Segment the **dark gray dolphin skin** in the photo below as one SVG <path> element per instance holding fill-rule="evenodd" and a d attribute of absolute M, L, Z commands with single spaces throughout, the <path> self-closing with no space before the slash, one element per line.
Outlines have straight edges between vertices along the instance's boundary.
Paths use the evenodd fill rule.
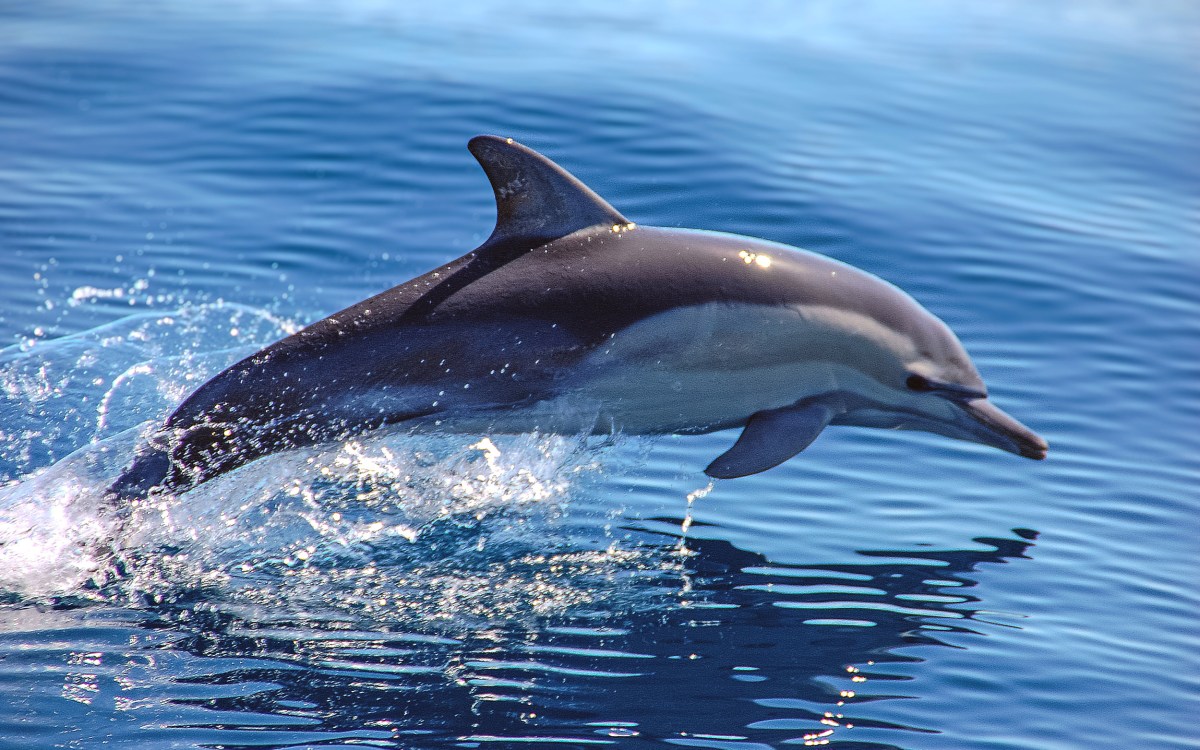
<path fill-rule="evenodd" d="M 461 258 L 319 321 L 233 365 L 203 385 L 180 405 L 109 491 L 116 498 L 139 498 L 156 489 L 179 493 L 265 455 L 399 423 L 451 431 L 699 433 L 744 426 L 737 444 L 706 467 L 708 475 L 724 479 L 765 471 L 802 451 L 829 424 L 924 430 L 1042 460 L 1048 443 L 988 402 L 985 386 L 964 349 L 949 328 L 902 291 L 875 276 L 823 256 L 763 240 L 712 232 L 636 226 L 560 166 L 510 139 L 479 135 L 468 144 L 493 185 L 497 207 L 497 226 L 484 244 Z"/>

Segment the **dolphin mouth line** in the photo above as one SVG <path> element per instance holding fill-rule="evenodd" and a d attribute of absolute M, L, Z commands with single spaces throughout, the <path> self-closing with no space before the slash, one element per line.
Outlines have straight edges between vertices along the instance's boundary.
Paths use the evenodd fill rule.
<path fill-rule="evenodd" d="M 1047 457 L 1048 445 L 1046 440 L 984 398 L 974 398 L 957 402 L 963 413 L 973 421 L 973 431 L 979 441 L 1033 460 L 1043 460 Z"/>

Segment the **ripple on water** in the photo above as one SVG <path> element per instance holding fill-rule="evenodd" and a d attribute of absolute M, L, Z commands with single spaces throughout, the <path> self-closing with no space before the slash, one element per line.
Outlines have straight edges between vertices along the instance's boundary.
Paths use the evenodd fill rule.
<path fill-rule="evenodd" d="M 1195 735 L 1188 708 L 1197 692 L 1195 510 L 1200 392 L 1196 188 L 1195 136 L 1200 128 L 1194 3 L 775 3 L 696 10 L 668 4 L 427 6 L 354 0 L 114 6 L 65 0 L 0 10 L 0 244 L 0 337 L 26 344 L 0 352 L 0 632 L 0 745 L 489 747 L 509 743 L 874 748 L 1185 747 Z M 743 232 L 823 251 L 898 283 L 953 326 L 977 361 L 999 404 L 1050 437 L 1052 456 L 1038 465 L 932 437 L 831 429 L 800 458 L 761 476 L 720 484 L 690 508 L 702 466 L 733 443 L 732 433 L 605 446 L 546 438 L 442 441 L 391 435 L 273 459 L 181 500 L 163 499 L 118 531 L 92 506 L 98 489 L 130 456 L 141 425 L 157 420 L 204 377 L 256 345 L 472 249 L 491 229 L 492 195 L 462 144 L 482 131 L 512 135 L 556 157 L 639 224 L 685 225 Z M 122 571 L 95 552 L 111 536 L 120 540 Z"/>
<path fill-rule="evenodd" d="M 564 437 L 455 438 L 388 433 L 264 459 L 185 495 L 143 503 L 121 524 L 96 507 L 99 495 L 132 454 L 141 432 L 123 423 L 157 417 L 200 360 L 218 368 L 236 354 L 192 337 L 215 323 L 269 337 L 279 324 L 248 309 L 217 307 L 171 315 L 192 325 L 163 325 L 161 317 L 137 316 L 73 340 L 8 351 L 6 377 L 33 372 L 36 358 L 61 368 L 56 380 L 77 426 L 61 439 L 83 443 L 65 460 L 35 468 L 0 493 L 0 582 L 9 603 L 0 637 L 0 693 L 28 691 L 30 664 L 57 664 L 32 678 L 37 690 L 55 694 L 57 727 L 79 721 L 99 705 L 114 718 L 107 734 L 116 745 L 266 741 L 281 745 L 347 743 L 418 744 L 517 741 L 589 743 L 647 736 L 686 745 L 715 742 L 728 725 L 716 716 L 685 716 L 694 685 L 713 685 L 751 712 L 738 720 L 755 742 L 815 742 L 852 731 L 858 740 L 924 730 L 874 710 L 897 678 L 888 665 L 914 661 L 899 650 L 998 627 L 971 591 L 976 566 L 1023 557 L 1027 538 L 981 539 L 968 550 L 892 551 L 851 563 L 785 567 L 703 535 L 708 527 L 669 517 L 645 519 L 591 497 L 598 479 L 612 474 L 612 446 Z M 85 377 L 86 359 L 112 351 L 157 375 L 135 396 L 133 376 L 98 383 Z M 47 738 L 59 736 L 38 714 L 18 709 L 13 717 Z M 614 456 L 646 456 L 644 446 L 618 443 Z M 782 688 L 793 703 L 774 701 Z M 661 696 L 649 708 L 641 696 Z"/>

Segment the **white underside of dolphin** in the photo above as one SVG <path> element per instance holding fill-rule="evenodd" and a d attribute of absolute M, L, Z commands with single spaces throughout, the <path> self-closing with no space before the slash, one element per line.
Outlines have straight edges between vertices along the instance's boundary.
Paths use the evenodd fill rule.
<path fill-rule="evenodd" d="M 636 226 L 558 165 L 512 140 L 480 135 L 469 146 L 492 182 L 497 202 L 497 225 L 487 243 L 463 257 L 327 318 L 230 367 L 189 396 L 110 490 L 115 498 L 139 497 L 156 490 L 182 491 L 272 452 L 342 437 L 386 424 L 432 425 L 446 431 L 698 433 L 743 426 L 739 441 L 705 470 L 723 479 L 765 471 L 802 451 L 830 424 L 925 430 L 993 446 L 1032 458 L 1044 458 L 1046 442 L 990 404 L 982 380 L 952 331 L 910 297 L 876 276 L 817 254 L 738 235 Z"/>

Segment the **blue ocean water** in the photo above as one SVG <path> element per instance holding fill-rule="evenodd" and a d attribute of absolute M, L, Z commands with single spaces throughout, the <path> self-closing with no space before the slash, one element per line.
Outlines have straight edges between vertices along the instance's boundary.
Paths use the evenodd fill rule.
<path fill-rule="evenodd" d="M 1200 596 L 1200 151 L 1200 12 L 1189 2 L 768 2 L 735 9 L 690 3 L 471 3 L 426 9 L 381 0 L 0 4 L 0 748 L 689 747 L 741 750 L 825 745 L 846 749 L 1198 748 Z M 483 131 L 511 136 L 555 158 L 637 223 L 741 232 L 822 252 L 896 282 L 956 329 L 1003 407 L 1050 439 L 1051 456 L 1042 464 L 932 436 L 833 427 L 801 456 L 765 474 L 709 485 L 701 469 L 734 440 L 734 433 L 649 440 L 384 434 L 264 460 L 179 498 L 160 500 L 119 531 L 96 509 L 101 489 L 129 461 L 141 432 L 222 367 L 291 331 L 474 248 L 492 230 L 492 193 L 464 143 Z M 97 550 L 107 541 L 121 549 L 120 572 Z"/>

